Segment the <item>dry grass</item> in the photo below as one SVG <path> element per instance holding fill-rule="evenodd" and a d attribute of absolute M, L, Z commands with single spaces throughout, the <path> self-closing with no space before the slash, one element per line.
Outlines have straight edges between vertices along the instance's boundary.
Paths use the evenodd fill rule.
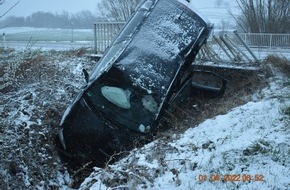
<path fill-rule="evenodd" d="M 290 78 L 290 61 L 285 57 L 283 57 L 275 55 L 270 55 L 265 59 L 265 63 L 268 64 L 272 65 L 273 66 L 277 69 L 282 73 L 286 75 L 286 76 Z"/>
<path fill-rule="evenodd" d="M 24 51 L 20 52 L 1 53 L 0 61 L 0 77 L 5 75 L 4 83 L 9 83 L 10 85 L 0 91 L 1 100 L 0 103 L 0 132 L 1 136 L 0 141 L 1 147 L 0 162 L 2 163 L 0 167 L 0 189 L 32 189 L 38 186 L 43 189 L 58 189 L 61 177 L 67 172 L 65 167 L 60 161 L 54 142 L 58 124 L 64 111 L 72 98 L 76 95 L 84 77 L 73 74 L 71 69 L 80 64 L 87 67 L 91 64 L 86 64 L 88 60 L 84 57 L 78 60 L 75 57 L 71 52 L 52 52 L 30 51 Z M 64 60 L 71 64 L 61 65 L 60 60 Z"/>
<path fill-rule="evenodd" d="M 273 70 L 272 68 L 272 71 L 284 74 L 288 79 L 285 83 L 285 85 L 289 85 L 290 83 L 290 60 L 289 60 L 285 57 L 283 57 L 275 55 L 270 55 L 265 59 L 265 63 L 271 67 L 271 66 L 275 69 Z M 284 118 L 286 121 L 286 122 L 290 123 L 289 116 L 290 118 L 290 106 L 286 104 L 282 111 L 283 115 L 284 113 L 286 117 Z"/>
<path fill-rule="evenodd" d="M 170 135 L 178 133 L 183 132 L 189 128 L 197 125 L 206 119 L 214 117 L 218 115 L 225 114 L 231 109 L 240 105 L 242 105 L 248 102 L 250 96 L 252 95 L 267 84 L 262 71 L 255 71 L 237 70 L 233 69 L 227 70 L 221 69 L 223 70 L 215 70 L 215 72 L 223 76 L 228 80 L 227 87 L 225 94 L 221 97 L 216 98 L 198 97 L 189 97 L 183 104 L 179 105 L 171 105 L 170 112 L 166 114 L 166 121 L 161 128 L 166 131 L 162 132 L 161 135 L 165 135 L 164 134 L 170 138 Z"/>
<path fill-rule="evenodd" d="M 74 49 L 70 50 L 66 52 L 66 55 L 78 57 L 82 57 L 83 56 L 87 53 L 88 53 L 88 48 L 86 48 L 82 47 L 84 48 Z"/>

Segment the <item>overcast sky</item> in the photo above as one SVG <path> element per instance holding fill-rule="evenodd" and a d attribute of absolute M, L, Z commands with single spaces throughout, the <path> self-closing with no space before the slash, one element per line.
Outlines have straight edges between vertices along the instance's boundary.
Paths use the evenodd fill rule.
<path fill-rule="evenodd" d="M 88 10 L 96 14 L 97 12 L 97 4 L 102 0 L 20 0 L 20 3 L 5 16 L 28 16 L 38 11 L 49 12 L 53 12 L 51 13 L 66 11 L 70 13 L 74 13 L 79 12 L 83 10 Z M 216 3 L 218 0 L 191 0 L 191 4 L 193 4 L 201 12 L 209 12 L 206 14 L 212 14 L 209 8 L 216 7 Z M 0 6 L 0 15 L 7 11 L 11 6 L 15 4 L 18 0 L 6 0 L 4 4 Z M 223 6 L 232 6 L 233 0 L 219 0 L 223 2 Z M 212 17 L 217 17 L 224 16 L 216 12 Z"/>
<path fill-rule="evenodd" d="M 7 16 L 12 16 L 10 15 L 19 16 L 28 16 L 35 12 L 39 11 L 48 12 L 60 12 L 64 10 L 70 13 L 74 13 L 79 12 L 83 10 L 88 10 L 93 12 L 94 13 L 98 12 L 97 11 L 97 3 L 101 0 L 20 0 L 20 3 L 7 14 Z M 15 4 L 18 0 L 6 0 L 4 4 L 5 5 L 0 6 L 0 14 L 2 14 L 8 10 L 11 6 Z"/>

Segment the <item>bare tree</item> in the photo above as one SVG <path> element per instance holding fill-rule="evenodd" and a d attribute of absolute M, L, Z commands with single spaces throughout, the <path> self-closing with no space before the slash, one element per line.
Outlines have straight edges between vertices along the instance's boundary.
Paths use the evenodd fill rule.
<path fill-rule="evenodd" d="M 18 1 L 13 5 L 5 12 L 4 13 L 0 13 L 0 18 L 2 18 L 4 16 L 16 6 L 20 1 L 21 0 Z M 0 0 L 0 5 L 2 5 L 5 1 L 6 0 Z"/>
<path fill-rule="evenodd" d="M 103 18 L 103 20 L 110 21 L 126 21 L 134 11 L 140 1 L 141 0 L 100 0 L 102 1 L 98 4 L 98 8 Z"/>
<path fill-rule="evenodd" d="M 257 33 L 261 32 L 272 33 L 285 33 L 290 32 L 290 0 L 236 0 L 240 9 L 242 13 L 240 17 L 235 17 L 238 25 L 246 32 L 250 32 Z"/>

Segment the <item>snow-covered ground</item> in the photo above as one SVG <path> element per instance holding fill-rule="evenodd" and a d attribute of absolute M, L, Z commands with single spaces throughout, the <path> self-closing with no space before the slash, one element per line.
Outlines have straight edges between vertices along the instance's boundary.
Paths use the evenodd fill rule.
<path fill-rule="evenodd" d="M 290 168 L 289 162 L 290 150 L 290 85 L 289 78 L 283 76 L 279 73 L 275 73 L 273 77 L 268 79 L 271 83 L 262 90 L 256 91 L 252 97 L 235 97 L 242 102 L 249 101 L 243 105 L 235 108 L 225 114 L 210 118 L 198 125 L 178 126 L 182 124 L 172 124 L 172 128 L 189 128 L 186 132 L 167 135 L 158 139 L 142 148 L 133 150 L 130 155 L 118 162 L 103 169 L 97 168 L 82 184 L 80 189 L 130 189 L 239 189 L 285 189 L 289 186 Z M 81 72 L 83 68 L 90 70 L 94 63 L 83 54 L 85 50 L 76 50 L 61 52 L 54 51 L 26 50 L 24 51 L 6 51 L 0 52 L 0 94 L 1 98 L 0 105 L 0 144 L 1 148 L 0 189 L 34 189 L 49 189 L 53 188 L 64 189 L 72 188 L 74 173 L 69 173 L 67 168 L 60 160 L 54 146 L 53 139 L 58 124 L 65 109 L 84 83 L 83 77 Z M 208 109 L 213 105 L 207 105 Z M 271 69 L 275 72 L 275 68 Z M 208 181 L 212 177 L 212 181 Z"/>
<path fill-rule="evenodd" d="M 14 51 L 10 50 L 6 51 L 0 50 L 0 145 L 1 149 L 0 158 L 0 189 L 57 189 L 61 186 L 68 186 L 70 183 L 70 177 L 65 166 L 62 163 L 55 148 L 54 139 L 60 119 L 69 102 L 72 101 L 81 86 L 85 84 L 81 69 L 86 68 L 88 69 L 95 63 L 84 56 L 82 50 L 75 50 L 63 52 L 51 51 L 28 50 L 22 51 Z"/>
<path fill-rule="evenodd" d="M 208 119 L 196 126 L 193 126 L 184 133 L 179 135 L 173 135 L 173 140 L 159 139 L 147 145 L 142 148 L 133 150 L 128 156 L 116 163 L 104 169 L 97 168 L 83 183 L 79 189 L 157 189 L 207 189 L 211 190 L 218 189 L 256 189 L 271 190 L 275 189 L 284 190 L 289 189 L 290 185 L 290 84 L 289 78 L 278 75 L 270 79 L 269 86 L 251 96 L 251 101 L 243 105 L 230 110 L 227 114 Z"/>

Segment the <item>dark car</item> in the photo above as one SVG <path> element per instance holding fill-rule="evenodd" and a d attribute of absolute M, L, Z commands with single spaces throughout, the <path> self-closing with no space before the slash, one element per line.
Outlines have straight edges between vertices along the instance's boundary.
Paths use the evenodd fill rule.
<path fill-rule="evenodd" d="M 197 90 L 204 89 L 220 93 L 225 88 L 206 88 L 192 81 L 195 72 L 191 72 L 191 66 L 199 50 L 209 36 L 211 28 L 203 19 L 187 6 L 177 0 L 143 0 L 138 7 L 133 15 L 120 32 L 112 44 L 106 51 L 87 79 L 87 84 L 66 111 L 60 124 L 59 139 L 62 145 L 62 152 L 71 157 L 80 159 L 96 161 L 101 164 L 105 162 L 113 155 L 119 152 L 130 150 L 147 139 L 156 129 L 170 100 L 177 96 L 188 84 Z"/>

